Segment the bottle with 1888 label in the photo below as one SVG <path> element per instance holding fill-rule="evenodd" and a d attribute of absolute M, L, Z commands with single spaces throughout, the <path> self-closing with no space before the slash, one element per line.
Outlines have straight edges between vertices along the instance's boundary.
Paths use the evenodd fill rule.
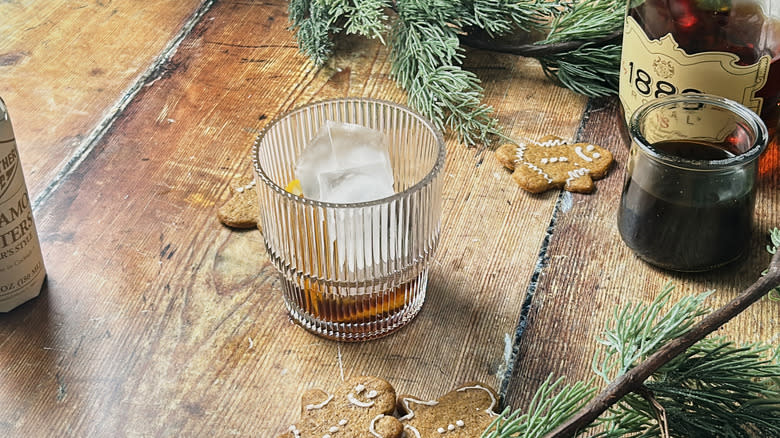
<path fill-rule="evenodd" d="M 41 249 L 33 217 L 29 195 L 24 178 L 11 122 L 4 102 L 0 98 L 0 312 L 8 312 L 23 303 L 39 295 L 46 275 Z"/>
<path fill-rule="evenodd" d="M 620 97 L 627 121 L 642 103 L 667 95 L 685 93 L 704 93 L 718 95 L 738 102 L 756 112 L 766 124 L 771 136 L 776 133 L 780 108 L 780 0 L 630 0 L 626 14 L 620 76 Z"/>

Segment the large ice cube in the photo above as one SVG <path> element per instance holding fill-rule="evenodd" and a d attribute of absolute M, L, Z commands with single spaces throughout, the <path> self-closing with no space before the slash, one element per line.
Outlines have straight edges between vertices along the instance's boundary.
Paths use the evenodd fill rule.
<path fill-rule="evenodd" d="M 296 162 L 295 176 L 300 181 L 304 197 L 326 202 L 345 203 L 365 202 L 393 195 L 393 176 L 385 137 L 381 132 L 355 124 L 327 121 L 307 146 Z"/>

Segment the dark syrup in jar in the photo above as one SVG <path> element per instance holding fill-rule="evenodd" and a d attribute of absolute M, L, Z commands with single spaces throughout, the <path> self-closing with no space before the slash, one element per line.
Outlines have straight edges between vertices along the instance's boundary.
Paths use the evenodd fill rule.
<path fill-rule="evenodd" d="M 724 265 L 737 259 L 743 254 L 750 237 L 753 207 L 755 196 L 753 190 L 741 195 L 706 203 L 687 202 L 675 196 L 665 197 L 663 193 L 673 194 L 686 189 L 671 185 L 665 188 L 663 180 L 657 182 L 652 192 L 641 186 L 633 178 L 629 178 L 624 185 L 618 219 L 618 228 L 625 243 L 642 258 L 653 264 L 664 268 L 682 271 L 701 271 Z M 662 153 L 692 160 L 718 160 L 735 156 L 727 145 L 715 145 L 710 143 L 689 141 L 666 141 L 653 144 L 652 148 Z"/>
<path fill-rule="evenodd" d="M 728 52 L 736 54 L 740 59 L 739 65 L 751 65 L 757 63 L 760 57 L 768 54 L 772 57 L 766 82 L 763 88 L 756 93 L 757 97 L 764 98 L 760 116 L 767 126 L 771 137 L 775 132 L 780 114 L 780 20 L 764 16 L 759 3 L 751 2 L 735 4 L 725 1 L 718 7 L 712 6 L 705 8 L 700 5 L 713 3 L 700 0 L 647 0 L 628 10 L 628 14 L 634 18 L 650 39 L 658 39 L 670 33 L 682 49 L 690 55 L 705 52 Z"/>

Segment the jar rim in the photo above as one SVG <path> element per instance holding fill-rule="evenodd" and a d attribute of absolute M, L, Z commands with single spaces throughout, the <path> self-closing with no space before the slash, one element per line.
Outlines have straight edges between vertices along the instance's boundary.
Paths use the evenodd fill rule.
<path fill-rule="evenodd" d="M 690 93 L 667 96 L 651 100 L 640 106 L 631 116 L 629 122 L 629 133 L 632 141 L 639 146 L 642 151 L 653 158 L 673 166 L 697 170 L 720 170 L 747 164 L 756 160 L 766 148 L 768 143 L 768 131 L 766 126 L 757 114 L 740 103 L 723 97 L 701 93 Z M 753 135 L 752 145 L 745 151 L 727 158 L 712 160 L 686 158 L 663 152 L 653 147 L 653 143 L 647 140 L 641 128 L 640 123 L 650 112 L 662 107 L 675 105 L 681 103 L 692 103 L 705 104 L 724 109 L 733 113 L 743 121 L 746 127 Z"/>

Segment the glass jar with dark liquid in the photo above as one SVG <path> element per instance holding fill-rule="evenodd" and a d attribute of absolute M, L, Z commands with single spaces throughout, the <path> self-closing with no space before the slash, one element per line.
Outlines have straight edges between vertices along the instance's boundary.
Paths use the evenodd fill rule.
<path fill-rule="evenodd" d="M 750 241 L 758 166 L 758 158 L 767 145 L 767 128 L 756 114 L 742 105 L 724 98 L 702 94 L 691 94 L 664 97 L 645 104 L 635 112 L 629 123 L 632 145 L 618 216 L 618 228 L 623 240 L 639 257 L 656 266 L 677 271 L 704 271 L 730 263 L 744 254 Z"/>

